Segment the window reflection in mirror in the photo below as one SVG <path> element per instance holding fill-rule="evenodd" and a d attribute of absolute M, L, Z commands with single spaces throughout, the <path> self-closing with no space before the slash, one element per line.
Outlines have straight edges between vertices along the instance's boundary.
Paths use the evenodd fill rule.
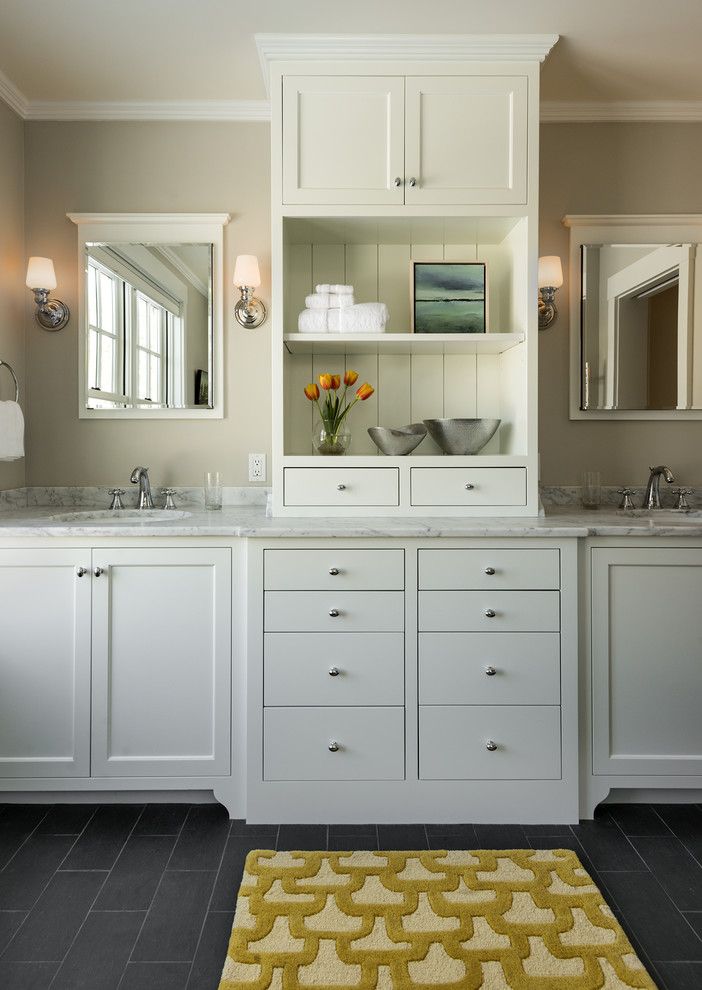
<path fill-rule="evenodd" d="M 688 314 L 680 303 L 680 281 L 688 279 L 692 258 L 692 245 L 590 244 L 581 247 L 582 296 L 581 301 L 581 408 L 595 410 L 667 410 L 687 407 L 687 381 L 679 381 L 680 372 L 687 377 L 686 367 Z"/>
<path fill-rule="evenodd" d="M 210 388 L 213 348 L 212 317 L 212 244 L 103 244 L 86 244 L 86 409 L 185 409 L 198 406 L 213 408 Z"/>

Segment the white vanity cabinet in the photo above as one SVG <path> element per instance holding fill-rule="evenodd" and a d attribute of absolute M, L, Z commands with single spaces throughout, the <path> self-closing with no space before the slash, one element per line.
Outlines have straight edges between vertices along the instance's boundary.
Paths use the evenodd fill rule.
<path fill-rule="evenodd" d="M 603 546 L 601 540 L 589 549 L 590 567 L 589 614 L 592 708 L 590 766 L 585 770 L 591 794 L 582 813 L 589 815 L 611 788 L 702 787 L 702 546 L 659 545 L 649 540 L 645 546 L 626 544 Z"/>
<path fill-rule="evenodd" d="M 363 205 L 525 204 L 527 189 L 527 76 L 484 70 L 479 74 L 422 76 L 384 75 L 288 75 L 283 81 L 283 203 Z"/>

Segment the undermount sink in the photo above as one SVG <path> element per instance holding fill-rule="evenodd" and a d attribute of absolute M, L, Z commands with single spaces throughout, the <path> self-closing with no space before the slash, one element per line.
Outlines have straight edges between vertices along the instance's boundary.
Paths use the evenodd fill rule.
<path fill-rule="evenodd" d="M 181 520 L 192 516 L 191 512 L 182 510 L 150 509 L 96 510 L 87 509 L 54 514 L 49 517 L 53 522 L 90 522 L 116 524 L 124 524 L 166 522 Z"/>

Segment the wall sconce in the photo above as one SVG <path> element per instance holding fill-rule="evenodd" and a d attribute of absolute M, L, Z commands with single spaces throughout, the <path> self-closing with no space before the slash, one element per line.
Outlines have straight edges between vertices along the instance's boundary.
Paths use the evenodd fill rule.
<path fill-rule="evenodd" d="M 539 330 L 546 330 L 557 318 L 558 313 L 555 303 L 555 291 L 563 285 L 562 267 L 560 257 L 556 256 L 544 256 L 539 258 L 538 265 L 538 284 L 539 292 L 538 315 L 538 324 Z"/>
<path fill-rule="evenodd" d="M 26 286 L 33 290 L 36 307 L 35 317 L 40 326 L 47 331 L 58 331 L 64 328 L 70 319 L 70 310 L 66 304 L 57 299 L 49 299 L 49 292 L 55 289 L 57 284 L 53 262 L 50 258 L 36 257 L 29 257 L 26 279 Z"/>
<path fill-rule="evenodd" d="M 235 316 L 238 322 L 246 329 L 254 329 L 261 325 L 266 317 L 266 309 L 263 303 L 254 296 L 254 291 L 261 283 L 258 261 L 257 256 L 247 255 L 239 255 L 236 259 L 233 281 L 235 286 L 241 289 L 241 297 L 235 307 Z"/>

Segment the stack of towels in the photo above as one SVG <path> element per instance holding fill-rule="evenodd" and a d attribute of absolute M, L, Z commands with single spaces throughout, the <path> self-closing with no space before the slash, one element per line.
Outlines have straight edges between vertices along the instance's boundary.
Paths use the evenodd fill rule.
<path fill-rule="evenodd" d="M 355 304 L 353 290 L 353 286 L 336 284 L 318 284 L 313 294 L 307 296 L 305 300 L 305 309 L 298 317 L 298 330 L 302 333 L 384 333 L 389 314 L 385 304 L 376 302 Z"/>

